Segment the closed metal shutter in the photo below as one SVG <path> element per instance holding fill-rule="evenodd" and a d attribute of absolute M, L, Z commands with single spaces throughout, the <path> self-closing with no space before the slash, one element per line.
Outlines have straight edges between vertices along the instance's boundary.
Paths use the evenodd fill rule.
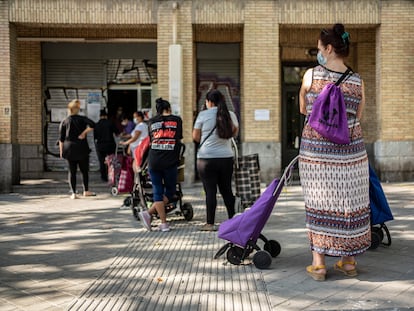
<path fill-rule="evenodd" d="M 44 60 L 44 69 L 45 85 L 48 87 L 84 88 L 101 88 L 106 86 L 106 75 L 105 64 L 103 60 L 87 60 L 77 59 L 71 60 L 52 59 L 48 60 Z"/>
<path fill-rule="evenodd" d="M 47 88 L 48 98 L 45 102 L 45 107 L 47 118 L 44 130 L 44 140 L 46 144 L 46 148 L 47 152 L 44 159 L 45 161 L 46 170 L 51 171 L 57 171 L 66 170 L 66 161 L 59 158 L 59 149 L 56 143 L 59 138 L 59 127 L 60 123 L 67 115 L 67 103 L 73 99 L 78 98 L 85 102 L 80 114 L 87 115 L 88 100 L 90 103 L 91 94 L 95 95 L 93 101 L 95 102 L 99 101 L 102 107 L 103 105 L 102 89 L 77 89 L 54 87 L 56 88 Z M 88 135 L 88 144 L 91 149 L 90 160 L 90 170 L 97 170 L 99 167 L 93 139 L 93 132 Z"/>
<path fill-rule="evenodd" d="M 199 111 L 205 102 L 205 96 L 209 89 L 215 86 L 224 96 L 229 110 L 234 111 L 239 117 L 240 91 L 240 59 L 198 59 L 197 64 L 198 106 Z"/>

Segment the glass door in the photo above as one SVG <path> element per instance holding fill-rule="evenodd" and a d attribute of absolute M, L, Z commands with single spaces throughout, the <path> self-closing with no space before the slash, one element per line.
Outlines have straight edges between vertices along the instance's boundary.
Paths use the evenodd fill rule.
<path fill-rule="evenodd" d="M 294 157 L 295 157 L 299 154 L 300 138 L 302 133 L 305 116 L 300 114 L 299 105 L 299 92 L 303 76 L 308 68 L 314 66 L 314 62 L 310 64 L 284 64 L 283 67 L 282 106 L 282 167 L 286 167 Z"/>

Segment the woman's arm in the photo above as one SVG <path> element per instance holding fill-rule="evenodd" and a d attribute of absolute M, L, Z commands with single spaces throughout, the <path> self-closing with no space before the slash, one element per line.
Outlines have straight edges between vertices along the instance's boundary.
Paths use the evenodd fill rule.
<path fill-rule="evenodd" d="M 198 129 L 194 128 L 192 134 L 193 141 L 199 143 L 201 139 L 201 129 Z"/>
<path fill-rule="evenodd" d="M 120 143 L 120 144 L 125 145 L 127 145 L 131 143 L 136 141 L 140 136 L 141 135 L 141 131 L 136 130 L 134 133 L 134 135 L 129 139 L 125 141 L 121 142 Z"/>
<path fill-rule="evenodd" d="M 300 113 L 304 115 L 307 115 L 306 105 L 305 96 L 306 94 L 310 89 L 312 83 L 312 79 L 313 69 L 311 68 L 306 71 L 304 75 L 302 80 L 302 84 L 299 93 L 299 97 Z"/>
<path fill-rule="evenodd" d="M 62 160 L 63 156 L 63 142 L 59 140 L 59 149 L 60 157 Z"/>
<path fill-rule="evenodd" d="M 94 130 L 93 129 L 93 128 L 88 126 L 78 137 L 78 138 L 82 140 L 83 139 L 85 139 L 88 133 Z"/>
<path fill-rule="evenodd" d="M 365 106 L 365 90 L 364 83 L 365 82 L 361 81 L 362 82 L 361 89 L 361 100 L 357 110 L 356 116 L 360 121 L 362 117 L 362 113 Z"/>

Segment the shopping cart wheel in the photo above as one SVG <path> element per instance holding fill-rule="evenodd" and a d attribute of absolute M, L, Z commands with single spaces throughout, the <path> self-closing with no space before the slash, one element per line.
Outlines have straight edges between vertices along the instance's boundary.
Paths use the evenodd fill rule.
<path fill-rule="evenodd" d="M 189 221 L 193 219 L 194 214 L 192 205 L 189 203 L 184 203 L 181 209 L 181 211 L 185 219 L 185 220 Z"/>
<path fill-rule="evenodd" d="M 118 191 L 117 187 L 112 187 L 111 190 L 111 195 L 113 196 L 117 196 L 119 192 Z"/>
<path fill-rule="evenodd" d="M 268 240 L 264 245 L 264 250 L 265 250 L 270 253 L 273 258 L 277 257 L 279 255 L 281 251 L 281 247 L 279 243 L 277 241 L 273 240 Z"/>
<path fill-rule="evenodd" d="M 377 233 L 379 235 L 380 241 L 381 242 L 383 241 L 384 237 L 384 231 L 383 233 L 382 227 L 373 226 L 372 228 L 371 226 L 371 231 Z"/>
<path fill-rule="evenodd" d="M 237 246 L 231 246 L 228 250 L 226 256 L 228 261 L 232 264 L 236 265 L 240 265 L 242 261 L 242 258 L 244 251 L 243 249 Z"/>
<path fill-rule="evenodd" d="M 271 254 L 267 251 L 263 250 L 258 250 L 253 256 L 253 264 L 259 269 L 264 269 L 268 268 L 271 264 L 272 260 L 272 258 Z"/>
<path fill-rule="evenodd" d="M 379 244 L 380 246 L 381 241 L 380 236 L 377 232 L 373 231 L 371 231 L 371 246 L 368 248 L 372 250 L 378 248 Z"/>

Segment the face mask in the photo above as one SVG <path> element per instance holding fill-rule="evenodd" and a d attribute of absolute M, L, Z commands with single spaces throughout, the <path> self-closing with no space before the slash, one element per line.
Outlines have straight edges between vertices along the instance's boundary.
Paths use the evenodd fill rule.
<path fill-rule="evenodd" d="M 138 118 L 134 118 L 134 123 L 136 124 L 140 123 L 139 122 Z"/>
<path fill-rule="evenodd" d="M 320 65 L 324 66 L 326 64 L 327 60 L 322 54 L 321 51 L 318 51 L 317 56 L 317 60 Z"/>

